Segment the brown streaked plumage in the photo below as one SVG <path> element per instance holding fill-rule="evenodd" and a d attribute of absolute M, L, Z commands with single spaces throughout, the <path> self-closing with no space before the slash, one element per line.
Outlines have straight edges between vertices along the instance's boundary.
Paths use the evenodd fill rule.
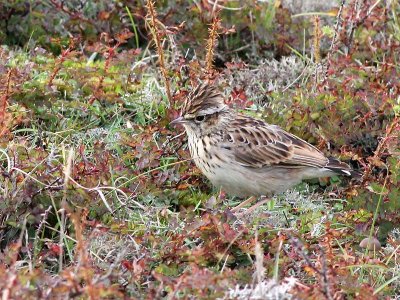
<path fill-rule="evenodd" d="M 201 84 L 190 93 L 182 109 L 181 117 L 171 123 L 181 123 L 185 128 L 187 134 L 190 153 L 196 164 L 208 179 L 215 185 L 221 187 L 228 193 L 240 196 L 268 195 L 284 191 L 306 179 L 332 176 L 336 174 L 352 176 L 353 172 L 348 165 L 334 158 L 328 158 L 319 150 L 305 141 L 287 132 L 275 125 L 271 125 L 257 119 L 232 111 L 224 102 L 222 94 L 211 84 Z"/>

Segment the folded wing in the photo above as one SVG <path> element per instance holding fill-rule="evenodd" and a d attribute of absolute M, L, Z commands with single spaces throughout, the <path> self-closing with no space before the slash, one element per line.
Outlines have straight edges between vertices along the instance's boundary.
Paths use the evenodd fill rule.
<path fill-rule="evenodd" d="M 237 162 L 245 167 L 254 168 L 260 168 L 273 165 L 281 165 L 290 168 L 297 168 L 306 166 L 318 168 L 327 168 L 350 176 L 350 172 L 343 172 L 343 170 L 350 170 L 349 166 L 334 159 L 326 157 L 323 153 L 313 146 L 305 141 L 285 131 L 279 127 L 274 125 L 269 125 L 261 121 L 250 118 L 244 117 L 238 120 L 238 126 L 232 126 L 230 131 L 225 135 L 225 142 L 231 145 L 235 149 L 234 156 Z"/>

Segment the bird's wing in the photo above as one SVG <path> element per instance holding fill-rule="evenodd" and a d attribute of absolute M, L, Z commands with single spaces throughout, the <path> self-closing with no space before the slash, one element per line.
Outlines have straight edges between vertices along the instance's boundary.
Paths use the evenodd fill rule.
<path fill-rule="evenodd" d="M 299 167 L 308 166 L 320 168 L 326 166 L 329 162 L 328 158 L 320 151 L 316 148 L 303 140 L 285 131 L 277 126 L 267 124 L 261 121 L 246 117 L 242 117 L 237 124 L 232 124 L 226 134 L 224 141 L 234 149 L 234 156 L 237 162 L 246 167 L 259 168 L 266 166 L 277 165 L 281 165 L 294 168 Z"/>

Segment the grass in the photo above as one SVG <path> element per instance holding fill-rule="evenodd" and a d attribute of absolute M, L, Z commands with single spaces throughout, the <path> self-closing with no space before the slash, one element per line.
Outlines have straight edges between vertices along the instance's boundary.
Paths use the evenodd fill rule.
<path fill-rule="evenodd" d="M 6 71 L 0 71 L 1 82 L 11 81 L 10 90 L 0 83 L 0 99 L 6 99 L 7 108 L 2 121 L 5 129 L 0 141 L 0 288 L 3 299 L 58 297 L 80 298 L 151 298 L 246 299 L 252 295 L 266 295 L 309 299 L 356 298 L 397 298 L 400 292 L 398 281 L 400 244 L 398 204 L 399 191 L 398 134 L 398 91 L 391 85 L 399 70 L 395 56 L 397 47 L 384 48 L 388 37 L 376 34 L 384 24 L 377 22 L 365 24 L 365 30 L 356 30 L 353 57 L 345 57 L 340 49 L 333 49 L 328 78 L 316 80 L 311 51 L 303 41 L 307 27 L 300 28 L 301 42 L 284 46 L 292 53 L 277 60 L 231 61 L 232 66 L 221 68 L 214 60 L 213 71 L 231 104 L 246 113 L 279 125 L 315 144 L 326 152 L 351 162 L 366 173 L 363 183 L 340 178 L 305 183 L 272 199 L 253 213 L 238 219 L 229 210 L 241 201 L 211 187 L 190 160 L 184 135 L 168 125 L 191 86 L 195 85 L 204 68 L 194 60 L 171 61 L 184 47 L 178 38 L 185 32 L 169 36 L 162 30 L 179 30 L 157 23 L 158 55 L 164 50 L 163 62 L 160 67 L 154 50 L 144 45 L 142 53 L 132 52 L 122 41 L 97 42 L 85 51 L 70 42 L 57 45 L 71 51 L 59 55 L 27 45 L 23 48 L 0 46 L 0 61 Z M 288 29 L 273 25 L 276 18 L 283 18 L 288 11 L 269 5 L 266 18 L 259 20 L 255 10 L 252 27 L 253 39 L 261 43 L 250 47 L 253 52 L 266 47 L 259 39 L 258 25 L 267 27 L 269 34 L 278 40 L 292 36 L 297 23 Z M 141 47 L 141 26 L 137 12 L 127 6 L 122 9 L 128 14 L 134 47 Z M 383 248 L 368 252 L 359 246 L 361 239 L 376 236 Z M 387 28 L 396 36 L 398 27 L 394 3 Z M 326 36 L 320 34 L 321 59 L 326 58 L 323 46 Z M 166 96 L 165 81 L 175 93 L 171 99 Z M 219 44 L 213 51 L 219 55 L 226 54 Z M 345 8 L 342 18 L 351 18 L 351 12 Z M 371 58 L 376 64 L 361 61 L 362 56 Z M 170 46 L 175 36 L 178 49 Z M 383 52 L 369 53 L 380 46 Z M 32 33 L 29 44 L 36 44 Z M 160 21 L 153 15 L 153 25 Z M 365 44 L 368 40 L 380 44 Z"/>
<path fill-rule="evenodd" d="M 23 245 L 24 236 L 34 244 L 23 260 L 18 260 L 18 273 L 28 267 L 27 272 L 33 274 L 33 267 L 54 272 L 61 281 L 63 271 L 75 266 L 82 273 L 83 265 L 77 259 L 80 246 L 86 248 L 86 258 L 100 269 L 99 278 L 124 278 L 128 284 L 130 296 L 144 293 L 143 286 L 138 285 L 144 273 L 155 272 L 167 278 L 178 278 L 187 272 L 191 261 L 210 270 L 216 269 L 220 275 L 237 270 L 229 289 L 217 285 L 210 293 L 223 295 L 223 291 L 236 297 L 265 289 L 269 283 L 265 276 L 269 271 L 254 270 L 258 275 L 258 285 L 245 288 L 234 287 L 241 282 L 239 273 L 247 269 L 251 273 L 252 265 L 261 266 L 268 262 L 259 261 L 265 253 L 270 253 L 272 261 L 271 275 L 275 282 L 284 282 L 290 273 L 307 285 L 320 285 L 318 277 L 313 278 L 316 271 L 308 271 L 301 257 L 307 257 L 305 264 L 317 263 L 318 259 L 304 249 L 291 246 L 291 236 L 298 235 L 310 242 L 325 239 L 328 232 L 353 232 L 352 219 L 343 220 L 348 213 L 343 209 L 344 199 L 324 199 L 319 192 L 313 192 L 306 186 L 276 197 L 265 207 L 245 218 L 223 228 L 216 223 L 224 209 L 237 203 L 237 199 L 228 198 L 205 210 L 204 203 L 214 192 L 202 185 L 200 176 L 190 178 L 205 191 L 198 193 L 194 187 L 188 194 L 189 183 L 181 183 L 177 171 L 190 173 L 186 150 L 148 157 L 147 151 L 172 151 L 162 147 L 170 134 L 164 130 L 148 130 L 167 115 L 166 103 L 153 79 L 143 80 L 143 88 L 121 96 L 117 102 L 86 104 L 77 100 L 56 100 L 44 90 L 40 92 L 37 87 L 45 88 L 46 78 L 34 76 L 24 84 L 35 89 L 53 104 L 36 108 L 35 117 L 29 121 L 30 127 L 20 125 L 11 132 L 15 140 L 0 151 L 4 170 L 15 177 L 2 182 L 3 191 L 7 193 L 7 205 L 18 210 L 26 206 L 22 195 L 29 185 L 34 192 L 34 203 L 46 210 L 42 217 L 36 217 L 29 223 L 30 213 L 12 221 L 13 213 L 8 211 L 6 225 L 20 233 L 18 244 Z M 377 294 L 396 282 L 385 275 L 394 260 L 388 258 L 387 265 L 377 265 L 369 261 L 381 258 L 378 252 L 370 259 L 367 251 L 357 254 L 357 250 L 340 246 L 354 243 L 355 236 L 334 237 L 340 251 L 336 254 L 360 256 L 363 263 L 345 264 L 342 268 L 350 270 L 351 276 L 358 277 L 358 284 L 371 284 Z M 187 234 L 187 226 L 211 212 L 216 219 L 202 225 L 192 234 Z M 82 214 L 90 217 L 79 226 L 86 227 L 87 239 L 79 241 L 73 219 L 82 218 Z M 257 232 L 263 244 L 257 243 L 255 262 L 250 249 L 240 243 L 251 240 Z M 189 286 L 182 290 L 174 284 L 165 290 L 183 296 L 197 287 Z M 291 259 L 296 266 L 292 271 L 286 267 L 290 251 L 305 252 Z M 205 242 L 207 238 L 220 240 L 216 250 L 212 243 Z M 90 221 L 98 224 L 105 233 L 86 222 Z M 63 69 L 63 80 L 68 81 L 69 73 Z M 97 286 L 95 282 L 84 279 L 86 285 Z M 376 208 L 370 233 L 377 217 L 378 207 Z M 103 285 L 100 289 L 106 295 L 110 290 Z M 49 261 L 43 266 L 43 252 Z M 294 285 L 281 288 L 287 293 Z M 282 237 L 274 245 L 275 235 Z M 168 179 L 160 186 L 156 181 Z M 129 70 L 118 69 L 119 75 Z M 204 253 L 196 258 L 198 249 Z M 182 246 L 187 253 L 178 252 Z M 176 209 L 185 204 L 185 209 Z M 31 232 L 27 228 L 37 228 Z M 154 286 L 143 283 L 148 288 Z M 232 268 L 235 264 L 242 267 Z"/>

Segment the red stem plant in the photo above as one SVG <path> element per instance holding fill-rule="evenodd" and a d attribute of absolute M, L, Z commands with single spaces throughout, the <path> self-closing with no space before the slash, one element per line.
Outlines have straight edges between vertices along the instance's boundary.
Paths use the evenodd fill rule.
<path fill-rule="evenodd" d="M 65 61 L 71 54 L 76 45 L 76 40 L 71 38 L 70 43 L 67 49 L 61 51 L 61 55 L 57 62 L 55 67 L 50 77 L 48 84 L 49 87 L 53 85 L 53 82 L 55 78 L 61 69 L 62 67 L 62 65 Z"/>

